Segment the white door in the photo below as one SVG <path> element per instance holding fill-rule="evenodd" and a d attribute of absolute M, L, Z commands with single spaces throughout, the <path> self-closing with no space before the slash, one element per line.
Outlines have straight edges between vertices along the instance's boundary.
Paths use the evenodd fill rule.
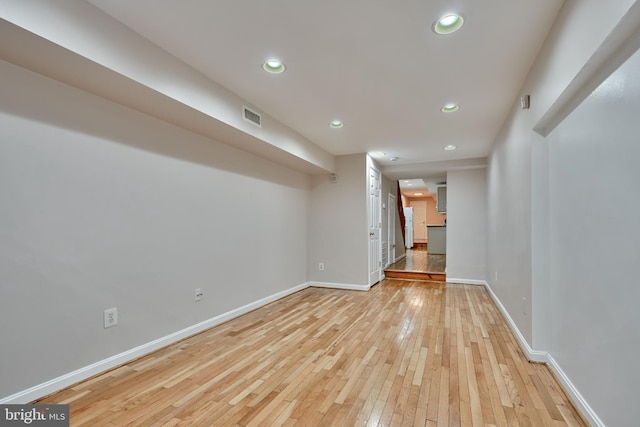
<path fill-rule="evenodd" d="M 395 262 L 396 255 L 395 238 L 395 234 L 396 230 L 395 226 L 396 220 L 396 213 L 397 207 L 396 202 L 396 198 L 393 194 L 389 194 L 388 199 L 388 206 L 387 210 L 388 214 L 388 241 L 387 245 L 388 251 L 388 255 L 387 266 Z"/>
<path fill-rule="evenodd" d="M 427 206 L 426 199 L 422 200 L 412 200 L 410 203 L 413 210 L 413 239 L 414 243 L 426 243 L 427 241 L 426 215 L 427 211 Z"/>
<path fill-rule="evenodd" d="M 370 272 L 369 283 L 370 286 L 380 281 L 381 277 L 381 241 L 380 237 L 381 231 L 381 185 L 380 172 L 374 168 L 370 166 L 369 175 L 369 222 L 369 274 Z"/>

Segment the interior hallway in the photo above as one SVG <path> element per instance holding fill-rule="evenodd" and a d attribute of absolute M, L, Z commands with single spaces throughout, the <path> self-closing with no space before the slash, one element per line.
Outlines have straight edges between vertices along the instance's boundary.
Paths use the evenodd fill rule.
<path fill-rule="evenodd" d="M 119 425 L 250 426 L 268 425 L 307 426 L 325 425 L 412 426 L 531 426 L 580 426 L 584 424 L 545 365 L 528 363 L 504 320 L 483 287 L 386 279 L 368 292 L 308 288 L 199 334 L 42 399 L 36 403 L 70 403 L 71 426 Z"/>

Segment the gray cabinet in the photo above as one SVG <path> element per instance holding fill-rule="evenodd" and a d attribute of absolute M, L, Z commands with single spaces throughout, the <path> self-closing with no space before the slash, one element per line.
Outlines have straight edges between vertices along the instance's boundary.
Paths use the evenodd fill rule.
<path fill-rule="evenodd" d="M 447 187 L 445 186 L 438 186 L 437 189 L 437 209 L 439 213 L 444 214 L 447 212 Z"/>
<path fill-rule="evenodd" d="M 433 226 L 429 225 L 431 226 L 427 226 L 428 234 L 428 254 L 446 254 L 446 226 L 442 226 L 438 225 Z"/>

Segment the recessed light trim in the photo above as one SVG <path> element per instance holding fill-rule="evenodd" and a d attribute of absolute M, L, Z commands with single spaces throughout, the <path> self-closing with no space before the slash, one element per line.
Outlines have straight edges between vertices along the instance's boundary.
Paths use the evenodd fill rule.
<path fill-rule="evenodd" d="M 444 150 L 447 151 L 452 151 L 457 149 L 458 148 L 454 145 L 448 145 L 444 147 Z"/>
<path fill-rule="evenodd" d="M 441 107 L 441 111 L 445 113 L 449 113 L 458 111 L 460 107 L 456 104 L 454 103 L 450 103 Z"/>
<path fill-rule="evenodd" d="M 413 195 L 416 196 L 421 196 L 425 194 L 421 192 L 420 192 L 414 192 Z"/>
<path fill-rule="evenodd" d="M 433 29 L 434 32 L 440 35 L 445 35 L 450 34 L 460 29 L 463 25 L 464 21 L 463 17 L 457 14 L 450 13 L 443 16 L 433 23 Z"/>
<path fill-rule="evenodd" d="M 386 153 L 382 152 L 376 152 L 372 153 L 372 156 L 377 157 L 382 157 L 386 155 Z"/>
<path fill-rule="evenodd" d="M 344 127 L 344 123 L 342 121 L 338 120 L 334 120 L 329 123 L 329 126 L 334 129 L 338 129 Z"/>
<path fill-rule="evenodd" d="M 263 70 L 271 74 L 279 74 L 283 73 L 286 69 L 286 66 L 280 61 L 275 59 L 271 59 L 264 62 L 262 66 Z"/>

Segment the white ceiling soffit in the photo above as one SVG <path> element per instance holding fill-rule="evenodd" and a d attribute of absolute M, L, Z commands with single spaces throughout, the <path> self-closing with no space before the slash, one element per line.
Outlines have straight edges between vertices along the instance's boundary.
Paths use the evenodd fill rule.
<path fill-rule="evenodd" d="M 433 166 L 438 162 L 486 157 L 500 127 L 519 96 L 518 92 L 563 2 L 558 0 L 512 1 L 495 0 L 450 2 L 446 0 L 400 2 L 392 0 L 328 0 L 320 2 L 293 2 L 289 0 L 255 1 L 247 8 L 247 2 L 234 0 L 201 1 L 193 0 L 87 0 L 165 50 L 334 155 L 381 152 L 386 155 L 375 160 L 383 166 L 391 165 L 390 157 L 400 157 L 390 170 L 397 171 L 402 167 L 417 169 L 411 165 Z M 461 13 L 466 23 L 457 33 L 446 36 L 436 35 L 430 27 L 437 18 L 448 12 Z M 264 73 L 260 64 L 273 57 L 286 63 L 286 71 L 279 75 Z M 444 114 L 439 109 L 448 102 L 456 102 L 461 108 L 455 113 Z M 346 123 L 342 129 L 332 129 L 327 124 L 336 118 Z M 449 143 L 458 146 L 456 151 L 442 150 Z"/>
<path fill-rule="evenodd" d="M 354 0 L 349 1 L 297 2 L 282 0 L 257 2 L 247 9 L 245 2 L 233 0 L 202 1 L 192 0 L 90 0 L 76 3 L 50 2 L 9 3 L 2 16 L 17 8 L 45 33 L 96 32 L 97 36 L 74 41 L 105 58 L 113 53 L 113 47 L 97 42 L 109 35 L 112 44 L 122 39 L 124 26 L 112 24 L 119 21 L 183 63 L 259 111 L 287 127 L 312 145 L 301 151 L 302 158 L 316 149 L 332 155 L 385 152 L 375 160 L 388 172 L 405 176 L 420 177 L 437 172 L 424 169 L 445 162 L 484 158 L 510 109 L 518 98 L 518 91 L 562 3 L 556 0 L 506 2 L 497 0 L 458 2 L 454 10 L 449 1 L 410 2 Z M 453 10 L 466 18 L 462 29 L 449 36 L 437 35 L 430 29 L 434 19 Z M 279 75 L 265 73 L 260 64 L 274 56 L 286 63 L 286 72 Z M 130 69 L 165 71 L 146 64 L 148 56 L 130 53 L 126 66 Z M 56 25 L 59 10 L 78 9 L 71 23 L 77 28 Z M 443 114 L 439 107 L 449 102 L 457 102 L 461 108 L 455 113 Z M 333 129 L 327 124 L 336 118 L 346 123 L 342 129 Z M 87 16 L 98 19 L 105 25 L 96 26 L 82 20 Z M 144 71 L 147 81 L 154 82 L 155 72 Z M 30 16 L 30 6 L 38 13 L 46 11 L 46 16 Z M 444 151 L 443 147 L 452 143 L 458 150 Z M 240 107 L 229 112 L 240 120 Z M 122 41 L 118 54 L 128 49 L 127 43 Z"/>

